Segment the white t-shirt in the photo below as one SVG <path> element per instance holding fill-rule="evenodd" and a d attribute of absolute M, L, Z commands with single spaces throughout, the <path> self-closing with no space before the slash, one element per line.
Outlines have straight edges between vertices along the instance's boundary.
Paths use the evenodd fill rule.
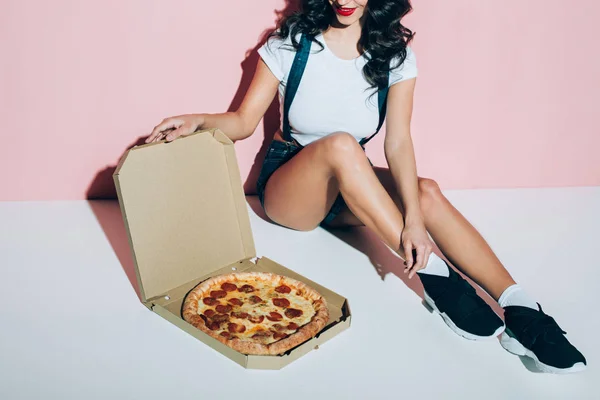
<path fill-rule="evenodd" d="M 370 136 L 376 131 L 379 120 L 376 89 L 371 88 L 361 72 L 367 60 L 364 54 L 352 60 L 339 59 L 327 46 L 321 33 L 315 38 L 325 46 L 322 52 L 316 43 L 311 43 L 311 52 L 297 92 L 290 109 L 289 116 L 292 137 L 304 146 L 322 137 L 337 131 L 348 132 L 358 140 Z M 285 87 L 296 52 L 291 45 L 290 36 L 284 40 L 272 37 L 257 51 L 272 72 L 280 80 L 279 93 L 282 117 Z M 416 58 L 411 48 L 407 46 L 407 56 L 403 64 L 393 69 L 390 73 L 389 86 L 401 81 L 417 77 Z M 396 60 L 391 63 L 392 67 L 397 64 Z M 300 41 L 300 33 L 296 39 Z"/>

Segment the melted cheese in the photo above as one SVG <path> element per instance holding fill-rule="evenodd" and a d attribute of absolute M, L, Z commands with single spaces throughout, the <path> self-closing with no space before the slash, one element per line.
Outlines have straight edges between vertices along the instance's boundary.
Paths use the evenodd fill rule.
<path fill-rule="evenodd" d="M 250 280 L 235 282 L 238 288 L 245 284 L 253 286 L 255 290 L 249 293 L 245 293 L 237 291 L 227 292 L 227 296 L 223 298 L 217 299 L 218 303 L 211 306 L 205 305 L 201 298 L 198 302 L 198 314 L 202 314 L 209 309 L 214 311 L 218 304 L 232 306 L 232 312 L 243 312 L 256 317 L 265 316 L 263 322 L 259 323 L 254 323 L 247 319 L 242 319 L 231 316 L 231 312 L 229 313 L 230 317 L 228 322 L 222 323 L 219 329 L 214 332 L 219 333 L 227 330 L 229 322 L 231 322 L 244 325 L 246 328 L 245 332 L 232 334 L 241 339 L 268 344 L 279 341 L 272 336 L 256 338 L 251 337 L 259 331 L 277 331 L 273 326 L 277 324 L 287 327 L 289 323 L 293 322 L 300 327 L 310 322 L 315 313 L 313 306 L 311 301 L 299 296 L 294 295 L 294 290 L 288 294 L 279 293 L 274 291 L 274 287 L 257 281 Z M 293 308 L 302 310 L 302 315 L 296 318 L 289 319 L 285 314 L 286 308 L 275 306 L 272 301 L 275 298 L 286 298 L 290 303 L 289 308 Z M 282 320 L 277 322 L 271 321 L 265 317 L 272 312 L 276 312 L 284 317 Z M 240 299 L 243 303 L 242 306 L 236 306 L 228 303 L 228 300 L 234 298 Z M 258 296 L 264 301 L 259 304 L 252 304 L 249 299 L 251 296 Z M 291 334 L 296 331 L 286 329 L 279 331 L 283 333 Z M 212 290 L 221 290 L 218 287 Z"/>

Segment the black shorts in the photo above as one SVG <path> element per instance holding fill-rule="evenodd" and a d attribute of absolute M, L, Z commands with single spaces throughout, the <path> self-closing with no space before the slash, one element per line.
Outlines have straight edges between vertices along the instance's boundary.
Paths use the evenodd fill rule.
<path fill-rule="evenodd" d="M 261 205 L 264 211 L 264 194 L 267 181 L 272 174 L 282 165 L 292 158 L 296 154 L 304 148 L 292 142 L 284 142 L 273 139 L 268 149 L 264 160 L 261 169 L 257 182 L 256 188 Z M 330 223 L 343 209 L 347 205 L 339 192 L 331 208 L 323 220 L 320 224 L 322 225 Z"/>

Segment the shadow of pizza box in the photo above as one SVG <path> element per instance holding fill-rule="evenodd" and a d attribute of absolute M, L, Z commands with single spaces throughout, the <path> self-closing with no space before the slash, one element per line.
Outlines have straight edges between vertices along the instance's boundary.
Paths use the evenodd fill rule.
<path fill-rule="evenodd" d="M 208 129 L 169 142 L 152 143 L 134 147 L 124 154 L 113 176 L 133 258 L 142 301 L 146 307 L 223 355 L 247 369 L 280 369 L 311 351 L 349 327 L 351 315 L 347 299 L 265 256 L 257 257 L 243 188 L 233 142 L 220 129 Z M 329 319 L 325 327 L 313 337 L 280 355 L 260 355 L 244 354 L 222 343 L 186 321 L 182 316 L 182 306 L 186 296 L 195 286 L 209 278 L 234 272 L 269 272 L 292 278 L 309 285 L 325 298 L 329 311 Z"/>

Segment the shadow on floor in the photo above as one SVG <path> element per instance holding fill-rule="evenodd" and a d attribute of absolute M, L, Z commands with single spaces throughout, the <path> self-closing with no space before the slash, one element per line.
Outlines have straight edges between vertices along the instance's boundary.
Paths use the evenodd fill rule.
<path fill-rule="evenodd" d="M 403 281 L 405 285 L 423 299 L 423 287 L 418 279 L 409 279 L 403 272 L 402 264 L 403 260 L 394 253 L 380 240 L 376 236 L 372 231 L 365 227 L 339 228 L 326 228 L 320 227 L 316 229 L 325 229 L 330 233 L 366 255 L 367 255 L 377 274 L 384 280 L 387 274 L 393 273 Z M 247 196 L 246 198 L 249 205 L 255 214 L 264 220 L 273 223 L 266 215 L 259 201 L 258 196 Z"/>
<path fill-rule="evenodd" d="M 368 228 L 364 227 L 344 228 L 324 228 L 330 233 L 366 255 L 367 255 L 372 265 L 383 281 L 388 274 L 394 274 L 411 290 L 423 300 L 423 287 L 419 279 L 415 277 L 408 279 L 408 274 L 403 273 L 404 269 L 403 260 L 390 249 Z M 446 261 L 452 267 L 476 289 L 478 295 L 490 305 L 498 315 L 503 316 L 503 311 L 496 301 L 473 281 L 452 264 L 436 246 L 434 251 L 438 256 Z"/>
<path fill-rule="evenodd" d="M 403 260 L 384 244 L 369 228 L 363 227 L 358 227 L 349 229 L 329 228 L 324 228 L 332 234 L 368 256 L 375 270 L 380 276 L 383 281 L 388 273 L 394 274 L 410 289 L 414 292 L 423 300 L 423 287 L 419 279 L 414 278 L 408 280 L 408 274 L 404 274 Z M 451 262 L 434 243 L 434 252 L 445 261 L 475 288 L 477 293 L 499 316 L 503 316 L 503 310 L 492 297 Z"/>
<path fill-rule="evenodd" d="M 367 256 L 376 272 L 383 281 L 388 274 L 394 274 L 411 290 L 423 300 L 424 296 L 423 291 L 423 287 L 419 279 L 415 277 L 408 279 L 408 274 L 404 274 L 403 261 L 399 256 L 385 245 L 368 227 L 358 227 L 342 228 L 320 227 L 316 229 L 324 229 L 333 235 Z M 452 262 L 446 258 L 437 246 L 435 246 L 434 252 L 449 264 L 475 288 L 479 296 L 488 303 L 497 314 L 503 317 L 503 311 L 496 301 L 473 281 L 452 264 Z M 257 196 L 247 196 L 247 201 L 254 213 L 266 221 L 273 223 L 266 215 L 260 204 L 259 200 Z"/>
<path fill-rule="evenodd" d="M 132 287 L 141 301 L 141 295 L 135 271 L 134 261 L 132 255 L 123 219 L 118 201 L 114 200 L 90 200 L 89 204 L 115 253 Z"/>

